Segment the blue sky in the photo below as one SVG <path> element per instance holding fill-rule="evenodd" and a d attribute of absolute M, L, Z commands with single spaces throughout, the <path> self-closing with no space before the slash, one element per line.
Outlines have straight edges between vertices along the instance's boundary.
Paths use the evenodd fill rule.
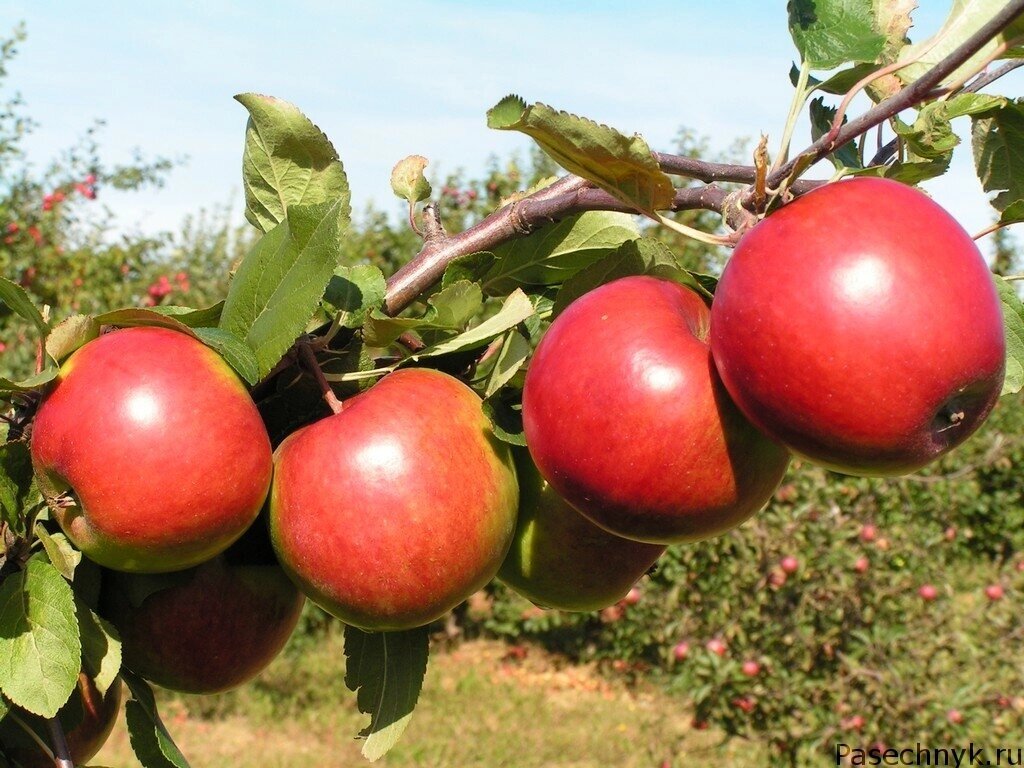
<path fill-rule="evenodd" d="M 10 71 L 9 84 L 22 93 L 31 115 L 43 124 L 27 144 L 30 157 L 42 163 L 74 140 L 97 117 L 107 121 L 102 140 L 107 158 L 126 161 L 137 146 L 147 153 L 189 158 L 162 190 L 131 196 L 101 193 L 124 227 L 152 231 L 175 228 L 186 214 L 221 203 L 241 204 L 240 163 L 246 111 L 230 97 L 245 90 L 271 94 L 294 102 L 329 135 L 345 163 L 357 209 L 369 200 L 398 211 L 388 185 L 390 168 L 403 156 L 417 152 L 431 159 L 430 171 L 481 170 L 491 154 L 504 155 L 527 144 L 523 136 L 486 129 L 485 111 L 509 91 L 599 120 L 627 132 L 641 132 L 654 148 L 669 149 L 679 128 L 684 125 L 708 136 L 716 148 L 727 148 L 735 137 L 755 137 L 763 131 L 776 144 L 789 102 L 788 69 L 795 53 L 786 28 L 785 2 L 742 0 L 732 2 L 519 0 L 515 3 L 460 0 L 365 2 L 294 0 L 290 2 L 12 2 L 0 0 L 3 29 L 25 20 L 29 35 Z M 973 232 L 988 224 L 992 215 L 970 166 L 969 148 L 963 147 L 952 174 L 926 187 Z M 946 4 L 929 0 L 916 14 L 915 40 L 939 28 Z M 1020 93 L 1021 79 L 1007 79 L 1003 92 Z M 795 141 L 806 143 L 806 130 Z"/>

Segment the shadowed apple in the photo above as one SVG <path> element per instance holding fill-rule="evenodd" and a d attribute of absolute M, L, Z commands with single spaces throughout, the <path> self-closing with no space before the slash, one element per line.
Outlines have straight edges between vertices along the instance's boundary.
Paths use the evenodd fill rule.
<path fill-rule="evenodd" d="M 276 562 L 262 518 L 236 543 L 224 553 L 192 569 L 166 574 L 130 574 L 107 570 L 102 577 L 100 612 L 116 626 L 121 636 L 124 664 L 130 669 L 160 686 L 189 693 L 214 693 L 242 685 L 263 670 L 280 653 L 298 622 L 305 599 Z"/>
<path fill-rule="evenodd" d="M 367 391 L 345 401 L 342 410 L 289 436 L 277 449 L 270 512 L 272 543 L 283 566 L 312 600 L 346 623 L 368 630 L 397 630 L 419 626 L 439 618 L 493 578 L 508 549 L 515 524 L 518 490 L 510 450 L 495 438 L 476 393 L 453 377 L 428 369 L 405 369 L 389 374 Z"/>
<path fill-rule="evenodd" d="M 499 571 L 499 578 L 518 593 L 540 606 L 571 611 L 595 611 L 614 604 L 625 596 L 665 550 L 665 546 L 634 541 L 611 534 L 594 524 L 570 506 L 539 474 L 526 450 L 514 452 L 520 491 L 520 504 L 516 530 L 509 553 Z"/>
<path fill-rule="evenodd" d="M 98 753 L 111 733 L 120 711 L 122 688 L 121 678 L 116 678 L 105 693 L 101 693 L 91 678 L 81 672 L 78 684 L 69 701 L 58 711 L 58 718 L 65 733 L 70 754 L 75 765 L 84 765 Z M 38 739 L 49 746 L 50 738 L 46 723 L 42 718 L 15 707 L 12 714 L 0 720 L 0 764 L 3 756 L 22 768 L 53 768 L 54 760 L 41 749 L 38 742 L 26 733 L 21 724 L 31 729 Z"/>
<path fill-rule="evenodd" d="M 74 543 L 90 558 L 105 566 L 127 571 L 156 572 L 185 568 L 212 557 L 235 541 L 257 516 L 268 491 L 272 466 L 270 443 L 260 417 L 243 383 L 215 352 L 188 335 L 161 328 L 139 327 L 113 331 L 86 344 L 65 362 L 56 383 L 39 408 L 32 433 L 31 453 L 42 490 L 50 499 L 54 517 Z"/>
<path fill-rule="evenodd" d="M 637 275 L 610 282 L 578 298 L 555 319 L 538 346 L 526 376 L 523 400 L 523 418 L 529 450 L 541 474 L 572 506 L 609 532 L 640 541 L 665 544 L 702 539 L 725 531 L 745 521 L 768 501 L 788 467 L 788 452 L 758 432 L 733 405 L 713 368 L 707 343 L 709 311 L 702 299 L 687 287 L 651 277 Z"/>
<path fill-rule="evenodd" d="M 826 185 L 778 209 L 744 235 L 722 274 L 712 308 L 711 347 L 722 380 L 742 412 L 757 426 L 801 456 L 836 471 L 858 475 L 896 475 L 911 472 L 935 460 L 970 436 L 987 417 L 1000 393 L 1005 366 L 1005 342 L 1000 303 L 988 268 L 973 240 L 948 213 L 920 191 L 892 180 L 860 178 Z"/>

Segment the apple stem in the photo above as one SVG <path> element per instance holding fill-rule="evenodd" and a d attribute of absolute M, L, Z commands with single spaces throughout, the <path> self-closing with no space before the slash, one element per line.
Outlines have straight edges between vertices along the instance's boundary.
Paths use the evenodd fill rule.
<path fill-rule="evenodd" d="M 75 768 L 65 734 L 62 725 L 57 717 L 47 718 L 47 726 L 53 748 L 53 756 L 55 765 L 59 768 Z"/>
<path fill-rule="evenodd" d="M 321 389 L 324 400 L 334 414 L 340 413 L 344 409 L 344 404 L 336 395 L 320 367 L 315 354 L 309 343 L 301 342 L 298 345 L 298 350 L 304 364 L 307 369 L 317 382 Z"/>

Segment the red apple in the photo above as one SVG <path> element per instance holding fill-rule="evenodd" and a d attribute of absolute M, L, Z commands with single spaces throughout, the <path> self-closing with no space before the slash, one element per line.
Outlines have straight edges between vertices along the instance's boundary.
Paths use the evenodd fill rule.
<path fill-rule="evenodd" d="M 870 543 L 875 541 L 877 537 L 877 529 L 875 525 L 871 524 L 864 524 L 861 528 L 859 536 L 860 540 L 865 543 Z"/>
<path fill-rule="evenodd" d="M 866 723 L 865 718 L 860 715 L 855 715 L 842 721 L 840 726 L 845 730 L 851 730 L 859 732 L 863 729 Z"/>
<path fill-rule="evenodd" d="M 999 300 L 988 268 L 973 240 L 947 212 L 918 190 L 890 180 L 861 178 L 822 186 L 773 212 L 743 237 L 722 274 L 712 307 L 711 348 L 722 380 L 740 409 L 754 424 L 799 455 L 834 470 L 855 475 L 897 475 L 917 470 L 962 442 L 985 420 L 1000 393 L 1004 373 L 1005 341 Z"/>
<path fill-rule="evenodd" d="M 241 685 L 262 671 L 283 648 L 299 620 L 305 598 L 277 564 L 262 519 L 224 553 L 192 569 L 168 574 L 133 574 L 105 571 L 102 582 L 100 612 L 115 625 L 121 636 L 124 665 L 160 686 L 187 693 L 215 693 Z"/>
<path fill-rule="evenodd" d="M 81 672 L 77 687 L 69 701 L 58 711 L 58 718 L 64 728 L 70 754 L 75 765 L 84 765 L 98 753 L 111 733 L 120 711 L 122 684 L 118 677 L 105 693 L 101 693 L 91 678 Z M 0 718 L 0 764 L 6 765 L 3 756 L 22 768 L 53 768 L 55 762 L 41 750 L 38 744 L 10 717 Z M 34 732 L 43 743 L 50 745 L 48 728 L 43 718 L 16 708 L 19 719 Z"/>
<path fill-rule="evenodd" d="M 689 654 L 689 645 L 686 641 L 681 641 L 674 646 L 673 651 L 673 659 L 678 662 L 685 660 Z"/>
<path fill-rule="evenodd" d="M 759 663 L 753 660 L 748 660 L 742 663 L 741 672 L 748 677 L 755 677 L 759 675 L 761 671 L 761 668 Z"/>
<path fill-rule="evenodd" d="M 639 601 L 640 591 L 632 585 L 649 569 L 665 550 L 665 546 L 634 541 L 613 535 L 595 525 L 566 503 L 541 476 L 524 450 L 515 453 L 520 492 L 519 515 L 511 547 L 498 573 L 499 579 L 532 602 L 546 607 L 574 611 L 600 610 L 621 600 L 627 606 Z"/>
<path fill-rule="evenodd" d="M 727 645 L 724 640 L 717 638 L 713 638 L 707 642 L 706 648 L 709 652 L 723 658 L 727 652 Z"/>
<path fill-rule="evenodd" d="M 781 569 L 787 574 L 792 575 L 799 569 L 799 563 L 796 557 L 790 556 L 785 556 L 780 562 Z"/>
<path fill-rule="evenodd" d="M 714 370 L 706 342 L 710 312 L 696 292 L 675 283 L 639 275 L 606 284 L 577 299 L 553 322 L 538 346 L 526 376 L 523 397 L 523 419 L 528 446 L 540 472 L 569 503 L 607 531 L 636 540 L 663 544 L 704 539 L 741 524 L 768 501 L 788 466 L 788 453 L 755 430 L 731 403 Z"/>
<path fill-rule="evenodd" d="M 955 709 L 950 709 L 947 713 L 947 719 L 951 724 L 958 725 L 963 723 L 964 719 L 963 714 L 959 710 Z"/>
<path fill-rule="evenodd" d="M 56 384 L 38 410 L 32 434 L 32 458 L 43 491 L 53 500 L 53 515 L 69 537 L 90 559 L 117 570 L 151 572 L 182 569 L 211 558 L 235 541 L 255 519 L 266 496 L 272 472 L 271 447 L 264 425 L 243 383 L 214 351 L 187 335 L 162 328 L 138 327 L 109 332 L 82 347 L 63 364 Z"/>
<path fill-rule="evenodd" d="M 430 369 L 404 369 L 383 377 L 374 387 L 346 401 L 342 410 L 289 436 L 277 449 L 270 512 L 272 542 L 282 564 L 309 598 L 346 623 L 368 630 L 398 630 L 422 625 L 439 618 L 493 578 L 510 547 L 520 494 L 509 448 L 495 438 L 478 396 L 455 378 Z"/>
<path fill-rule="evenodd" d="M 1004 596 L 1004 590 L 1002 586 L 998 584 L 992 584 L 985 588 L 984 592 L 989 601 L 995 602 L 1001 600 Z"/>
<path fill-rule="evenodd" d="M 867 557 L 861 556 L 855 561 L 854 565 L 854 569 L 859 573 L 863 574 L 869 569 L 870 563 Z"/>
<path fill-rule="evenodd" d="M 934 601 L 938 596 L 938 591 L 934 585 L 926 584 L 919 587 L 918 594 L 921 599 L 927 602 Z"/>

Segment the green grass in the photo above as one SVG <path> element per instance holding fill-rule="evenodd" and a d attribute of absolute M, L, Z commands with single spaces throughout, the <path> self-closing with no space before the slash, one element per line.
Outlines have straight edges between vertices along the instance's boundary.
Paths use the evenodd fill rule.
<path fill-rule="evenodd" d="M 760 748 L 738 741 L 719 749 L 720 735 L 690 728 L 691 714 L 675 700 L 646 685 L 627 685 L 625 680 L 603 676 L 591 667 L 572 667 L 534 647 L 523 660 L 506 659 L 506 646 L 492 641 L 473 641 L 449 651 L 434 650 L 420 703 L 402 740 L 379 764 L 390 766 L 521 768 L 584 768 L 612 766 L 632 768 L 720 763 L 740 768 L 765 765 Z M 201 697 L 161 693 L 159 699 L 166 724 L 194 768 L 277 768 L 368 765 L 359 753 L 361 743 L 353 738 L 365 723 L 344 683 L 343 638 L 336 632 L 289 649 L 255 683 L 221 696 Z M 117 768 L 137 766 L 122 723 L 92 764 Z"/>

